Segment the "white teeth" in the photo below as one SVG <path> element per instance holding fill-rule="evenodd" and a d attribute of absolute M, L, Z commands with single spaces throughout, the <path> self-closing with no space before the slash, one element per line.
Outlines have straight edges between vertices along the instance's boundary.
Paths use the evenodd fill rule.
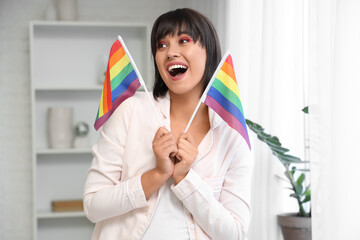
<path fill-rule="evenodd" d="M 187 69 L 187 67 L 183 65 L 171 65 L 168 69 L 168 71 L 170 71 L 175 68 L 180 68 Z"/>

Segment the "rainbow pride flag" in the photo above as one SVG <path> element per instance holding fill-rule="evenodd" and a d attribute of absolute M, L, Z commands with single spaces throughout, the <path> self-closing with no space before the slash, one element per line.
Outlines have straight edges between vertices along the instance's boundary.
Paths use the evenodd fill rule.
<path fill-rule="evenodd" d="M 249 138 L 242 105 L 240 97 L 239 90 L 235 74 L 231 55 L 228 52 L 223 58 L 218 67 L 213 77 L 203 95 L 205 99 L 203 102 L 217 113 L 227 124 L 238 132 L 244 138 L 247 143 L 249 148 L 251 149 Z"/>
<path fill-rule="evenodd" d="M 104 123 L 105 123 L 120 104 L 128 98 L 134 95 L 138 88 L 142 85 L 141 83 L 142 79 L 138 77 L 136 65 L 132 64 L 132 59 L 128 52 L 126 47 L 120 37 L 113 44 L 110 51 L 108 64 L 101 96 L 100 103 L 94 126 L 97 131 Z"/>

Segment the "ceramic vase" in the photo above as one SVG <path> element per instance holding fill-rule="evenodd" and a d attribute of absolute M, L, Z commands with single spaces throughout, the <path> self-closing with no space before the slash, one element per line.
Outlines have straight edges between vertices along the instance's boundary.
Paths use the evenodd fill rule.
<path fill-rule="evenodd" d="M 57 12 L 58 18 L 59 20 L 68 21 L 76 21 L 78 18 L 78 5 L 77 0 L 57 0 Z"/>
<path fill-rule="evenodd" d="M 49 144 L 51 148 L 72 148 L 74 135 L 73 130 L 73 109 L 70 107 L 52 107 L 48 109 L 48 126 Z"/>

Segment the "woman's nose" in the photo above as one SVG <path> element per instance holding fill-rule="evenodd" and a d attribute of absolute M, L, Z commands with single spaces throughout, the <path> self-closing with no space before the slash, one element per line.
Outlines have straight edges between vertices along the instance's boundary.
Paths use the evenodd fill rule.
<path fill-rule="evenodd" d="M 167 54 L 167 58 L 170 59 L 177 57 L 181 56 L 180 55 L 179 46 L 176 44 L 170 44 L 170 46 L 168 48 Z"/>

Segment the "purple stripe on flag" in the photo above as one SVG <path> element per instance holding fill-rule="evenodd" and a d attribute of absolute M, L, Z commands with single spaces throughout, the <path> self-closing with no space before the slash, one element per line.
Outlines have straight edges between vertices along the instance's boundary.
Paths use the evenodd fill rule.
<path fill-rule="evenodd" d="M 127 90 L 122 93 L 119 97 L 112 102 L 112 108 L 105 114 L 95 122 L 94 126 L 97 131 L 108 119 L 109 119 L 112 114 L 117 108 L 120 104 L 128 98 L 134 95 L 137 90 L 141 85 L 138 79 L 135 79 L 129 86 Z"/>
<path fill-rule="evenodd" d="M 226 110 L 214 99 L 211 96 L 207 95 L 207 96 L 204 103 L 214 110 L 218 115 L 222 117 L 225 122 L 231 127 L 241 134 L 240 135 L 244 138 L 248 145 L 251 151 L 251 148 L 248 135 L 246 130 L 239 120 Z"/>

